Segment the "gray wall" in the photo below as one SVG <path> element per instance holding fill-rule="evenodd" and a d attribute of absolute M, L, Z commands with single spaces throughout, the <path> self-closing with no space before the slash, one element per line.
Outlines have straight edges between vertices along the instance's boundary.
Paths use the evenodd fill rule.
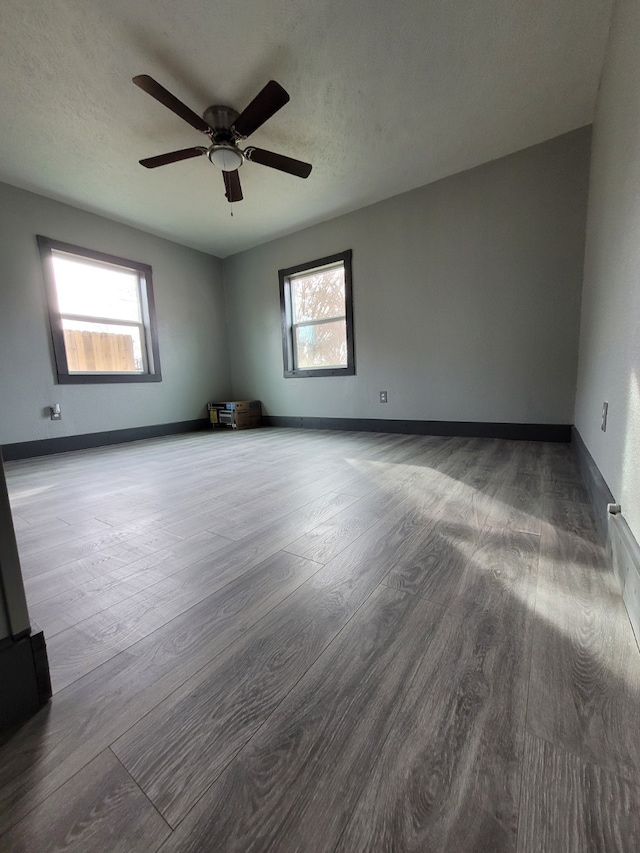
<path fill-rule="evenodd" d="M 579 370 L 575 423 L 614 496 L 622 505 L 622 510 L 635 537 L 640 541 L 640 65 L 637 60 L 640 41 L 640 4 L 635 0 L 619 0 L 616 7 L 596 112 L 588 219 L 584 290 L 582 311 Z M 610 404 L 607 433 L 600 431 L 600 418 L 603 400 Z"/>
<path fill-rule="evenodd" d="M 591 129 L 584 128 L 529 149 L 225 259 L 223 268 L 227 300 L 233 394 L 237 398 L 259 398 L 270 415 L 551 423 L 573 423 Z M 277 270 L 347 249 L 353 249 L 356 377 L 283 379 Z M 389 404 L 378 403 L 378 390 L 388 390 Z M 429 156 L 416 150 L 402 156 Z"/>
<path fill-rule="evenodd" d="M 2 444 L 189 420 L 206 416 L 206 402 L 213 397 L 226 397 L 229 393 L 229 360 L 226 336 L 224 295 L 220 260 L 103 218 L 4 184 L 0 184 L 0 445 Z M 67 386 L 56 384 L 41 264 L 35 238 L 38 234 L 152 265 L 163 380 L 159 383 Z M 54 402 L 61 403 L 63 420 L 53 423 L 43 410 Z"/>

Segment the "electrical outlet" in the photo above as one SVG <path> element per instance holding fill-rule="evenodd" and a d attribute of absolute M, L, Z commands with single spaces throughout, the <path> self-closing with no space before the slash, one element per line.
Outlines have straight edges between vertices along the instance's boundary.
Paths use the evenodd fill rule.
<path fill-rule="evenodd" d="M 605 433 L 607 428 L 608 408 L 608 402 L 604 402 L 602 409 L 601 430 Z"/>
<path fill-rule="evenodd" d="M 50 416 L 51 420 L 61 420 L 61 411 L 60 404 L 56 403 L 50 407 Z"/>
<path fill-rule="evenodd" d="M 388 398 L 387 391 L 380 391 L 379 393 L 380 403 L 386 403 L 388 402 Z"/>

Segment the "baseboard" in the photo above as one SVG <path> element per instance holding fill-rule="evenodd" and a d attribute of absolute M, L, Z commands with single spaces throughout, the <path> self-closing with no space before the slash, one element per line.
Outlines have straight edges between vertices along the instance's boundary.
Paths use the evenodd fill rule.
<path fill-rule="evenodd" d="M 616 502 L 607 484 L 583 441 L 575 425 L 572 429 L 572 447 L 576 460 L 589 494 L 597 525 L 602 541 L 606 542 L 608 534 L 608 517 L 607 504 Z"/>
<path fill-rule="evenodd" d="M 607 504 L 616 502 L 607 484 L 582 439 L 577 429 L 573 427 L 572 444 L 582 476 L 588 491 L 600 535 L 606 544 L 608 553 L 637 642 L 640 647 L 640 547 L 622 513 L 613 515 L 607 511 Z"/>
<path fill-rule="evenodd" d="M 18 640 L 10 640 L 0 645 L 0 732 L 21 723 L 38 711 L 51 697 L 51 686 L 46 646 L 43 631 L 34 625 L 30 634 Z"/>
<path fill-rule="evenodd" d="M 610 515 L 608 545 L 613 567 L 621 589 L 622 595 L 637 642 L 640 647 L 640 548 L 623 515 Z"/>
<path fill-rule="evenodd" d="M 7 444 L 2 446 L 2 454 L 5 461 L 10 461 L 70 451 L 87 449 L 103 446 L 170 435 L 197 431 L 210 428 L 208 418 L 188 421 L 154 425 L 55 438 Z"/>
<path fill-rule="evenodd" d="M 302 417 L 272 416 L 264 415 L 262 420 L 264 426 L 333 430 L 339 430 L 428 435 L 448 437 L 472 437 L 569 443 L 571 439 L 571 425 L 468 422 L 342 418 Z"/>

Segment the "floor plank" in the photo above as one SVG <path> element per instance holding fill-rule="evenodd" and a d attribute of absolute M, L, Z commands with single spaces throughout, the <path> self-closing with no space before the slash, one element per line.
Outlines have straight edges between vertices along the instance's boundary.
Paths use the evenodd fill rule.
<path fill-rule="evenodd" d="M 599 541 L 596 531 L 595 520 L 591 506 L 584 503 L 580 503 L 564 500 L 547 493 L 543 499 L 542 516 L 544 522 L 555 528 L 584 536 L 588 536 L 594 541 Z"/>
<path fill-rule="evenodd" d="M 528 725 L 534 734 L 587 760 L 635 781 L 640 771 L 640 741 L 636 733 L 640 700 L 640 656 L 613 573 L 607 564 L 605 549 L 589 537 L 548 527 L 541 536 L 541 557 L 536 606 L 536 621 L 528 715 Z"/>
<path fill-rule="evenodd" d="M 179 826 L 162 850 L 199 851 L 206 848 L 233 851 L 327 851 L 335 845 L 391 723 L 398 698 L 407 690 L 440 616 L 440 608 L 414 597 L 380 587 L 337 639 L 321 657 Z"/>
<path fill-rule="evenodd" d="M 578 757 L 557 749 L 550 744 L 528 734 L 526 740 L 522 805 L 520 823 L 518 853 L 548 853 L 555 850 L 564 853 L 627 853 L 640 849 L 640 786 L 631 784 L 596 766 L 582 761 Z"/>
<path fill-rule="evenodd" d="M 36 591 L 33 586 L 29 587 L 30 612 L 49 638 L 63 630 L 77 624 L 140 591 L 147 588 L 214 553 L 221 554 L 224 546 L 228 541 L 205 531 L 153 554 L 147 555 L 131 562 L 121 559 L 117 561 L 117 568 L 107 571 L 103 570 L 90 580 L 85 580 L 88 574 L 86 564 L 67 566 L 46 575 L 50 592 L 63 588 L 57 594 L 46 596 L 46 587 L 41 583 Z M 68 586 L 74 578 L 84 582 L 74 586 Z M 41 574 L 38 579 L 46 577 Z"/>
<path fill-rule="evenodd" d="M 34 815 L 29 815 L 0 838 L 0 850 L 9 853 L 85 853 L 133 853 L 153 853 L 170 833 L 169 827 L 145 797 L 109 749 L 101 753 L 47 799 Z"/>
<path fill-rule="evenodd" d="M 306 671 L 362 604 L 377 584 L 374 561 L 359 558 L 348 568 L 343 561 L 339 578 L 333 566 L 318 572 L 265 617 L 254 632 L 247 633 L 157 707 L 113 745 L 115 753 L 170 824 L 175 826 L 184 816 Z"/>
<path fill-rule="evenodd" d="M 331 493 L 310 503 L 273 524 L 237 542 L 215 547 L 213 554 L 192 564 L 132 596 L 54 636 L 49 643 L 51 676 L 54 691 L 60 690 L 201 601 L 275 553 L 293 537 L 292 531 L 313 527 L 317 521 L 330 516 L 355 498 Z"/>
<path fill-rule="evenodd" d="M 540 534 L 543 515 L 543 494 L 536 487 L 538 481 L 532 481 L 527 477 L 529 481 L 523 484 L 520 480 L 516 485 L 504 485 L 498 490 L 487 519 L 487 524 L 498 529 L 505 529 Z"/>
<path fill-rule="evenodd" d="M 576 504 L 581 503 L 589 506 L 589 498 L 587 490 L 585 486 L 582 482 L 575 480 L 570 480 L 558 479 L 554 478 L 546 480 L 545 485 L 545 494 L 550 497 L 565 501 L 569 501 Z"/>
<path fill-rule="evenodd" d="M 373 496 L 369 495 L 365 498 L 357 501 L 286 546 L 285 550 L 324 564 L 328 562 L 382 518 L 389 509 L 393 498 L 386 490 L 376 489 Z"/>
<path fill-rule="evenodd" d="M 250 575 L 236 579 L 221 590 L 66 688 L 1 747 L 0 776 L 0 833 L 19 819 L 144 716 L 263 617 L 319 567 L 311 562 L 285 554 L 282 560 L 274 556 L 253 569 Z"/>
<path fill-rule="evenodd" d="M 469 526 L 436 519 L 430 523 L 426 523 L 424 532 L 413 540 L 400 561 L 398 561 L 385 578 L 385 584 L 396 589 L 426 598 L 437 603 L 447 604 L 457 590 L 467 561 L 474 551 L 479 532 Z"/>
<path fill-rule="evenodd" d="M 208 558 L 205 565 L 195 564 L 121 601 L 53 637 L 48 644 L 52 654 L 51 677 L 54 693 L 62 689 L 120 652 L 125 650 L 234 581 L 241 588 L 243 572 L 227 571 Z M 258 565 L 265 569 L 274 564 L 279 568 L 293 566 L 309 574 L 320 568 L 318 564 L 280 552 Z"/>
<path fill-rule="evenodd" d="M 63 550 L 62 546 L 66 546 L 75 541 L 96 536 L 103 534 L 111 529 L 109 525 L 93 517 L 72 525 L 67 522 L 55 517 L 36 524 L 31 524 L 27 528 L 17 532 L 17 540 L 22 560 L 26 563 L 42 552 L 49 550 L 52 546 L 56 545 L 56 554 Z"/>
<path fill-rule="evenodd" d="M 55 566 L 50 563 L 40 566 L 35 575 L 25 572 L 25 587 L 29 601 L 33 590 L 41 600 L 76 584 L 75 567 L 80 569 L 79 577 L 83 576 L 87 579 L 101 576 L 107 564 L 111 567 L 117 567 L 165 550 L 172 546 L 176 546 L 183 540 L 178 537 L 172 536 L 159 529 L 155 529 L 126 536 L 97 551 L 90 550 L 86 555 Z M 63 582 L 67 575 L 71 577 L 70 585 Z"/>
<path fill-rule="evenodd" d="M 468 566 L 467 594 L 452 603 L 438 627 L 337 849 L 346 852 L 382 850 L 514 853 L 516 847 L 521 766 L 528 682 L 529 658 L 538 550 L 537 537 L 505 533 L 498 542 L 494 531 L 489 531 Z"/>

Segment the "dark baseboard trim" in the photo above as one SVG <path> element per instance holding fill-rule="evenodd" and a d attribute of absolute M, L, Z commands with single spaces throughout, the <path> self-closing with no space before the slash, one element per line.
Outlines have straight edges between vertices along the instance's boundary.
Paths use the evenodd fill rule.
<path fill-rule="evenodd" d="M 616 502 L 606 482 L 583 441 L 575 425 L 572 429 L 572 446 L 581 475 L 588 491 L 598 530 L 603 542 L 606 542 L 608 531 L 608 519 L 607 504 Z"/>
<path fill-rule="evenodd" d="M 48 702 L 52 694 L 46 645 L 42 630 L 34 626 L 29 636 L 3 644 L 0 648 L 0 716 L 0 731 L 6 730 L 23 722 L 35 713 Z"/>
<path fill-rule="evenodd" d="M 640 646 L 640 547 L 622 513 L 613 515 L 607 511 L 607 504 L 616 502 L 598 467 L 583 441 L 577 429 L 573 426 L 572 435 L 572 447 L 576 456 L 577 462 L 589 495 L 599 533 L 606 545 L 611 565 L 616 576 L 627 612 L 638 643 Z"/>
<path fill-rule="evenodd" d="M 185 433 L 208 429 L 210 425 L 208 419 L 204 418 L 196 420 L 131 428 L 86 434 L 8 444 L 2 445 L 2 454 L 5 461 L 10 461 L 70 451 L 88 449 L 103 446 L 175 434 Z"/>
<path fill-rule="evenodd" d="M 263 415 L 263 426 L 334 430 L 343 430 L 440 436 L 447 437 L 472 437 L 569 443 L 571 439 L 571 425 L 467 422 L 373 419 L 304 417 L 270 416 Z"/>
<path fill-rule="evenodd" d="M 640 546 L 635 538 L 622 514 L 609 515 L 609 526 L 608 547 L 614 571 L 617 578 L 628 614 L 638 644 L 640 647 Z"/>

